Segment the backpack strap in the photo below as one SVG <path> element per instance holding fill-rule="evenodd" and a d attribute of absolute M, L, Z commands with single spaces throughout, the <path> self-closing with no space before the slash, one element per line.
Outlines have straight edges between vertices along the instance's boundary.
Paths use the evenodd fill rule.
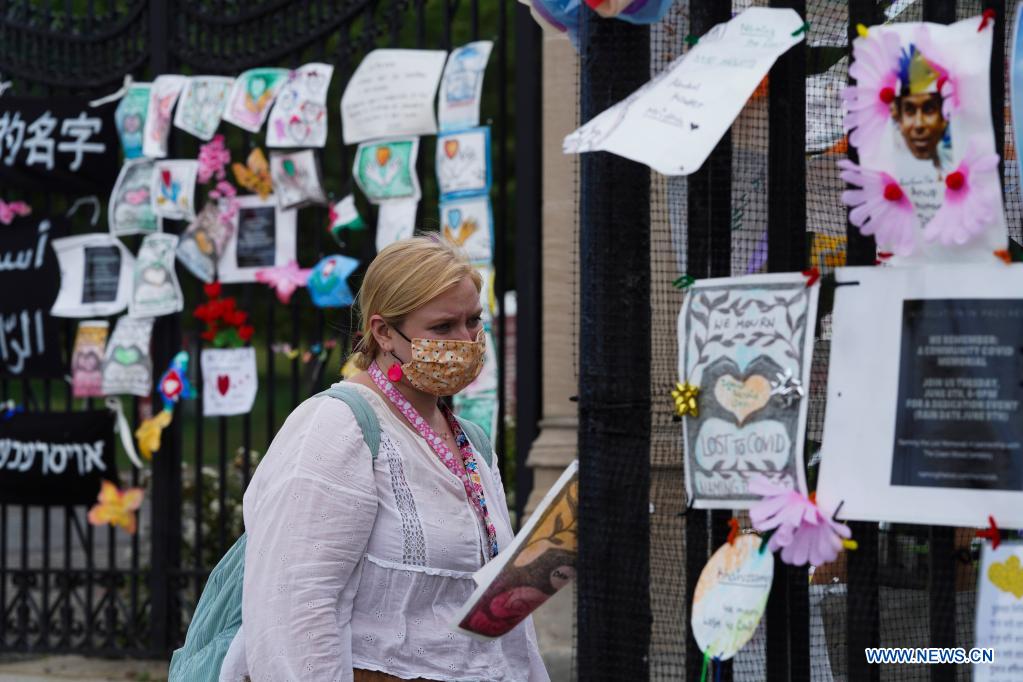
<path fill-rule="evenodd" d="M 360 394 L 359 390 L 350 385 L 343 382 L 339 382 L 317 395 L 326 395 L 346 403 L 352 411 L 363 435 L 363 439 L 370 451 L 373 461 L 377 458 L 380 442 L 380 425 L 376 414 L 364 397 Z"/>
<path fill-rule="evenodd" d="M 456 416 L 456 419 L 478 455 L 484 460 L 488 467 L 492 467 L 493 455 L 493 450 L 491 442 L 484 429 L 474 422 Z"/>

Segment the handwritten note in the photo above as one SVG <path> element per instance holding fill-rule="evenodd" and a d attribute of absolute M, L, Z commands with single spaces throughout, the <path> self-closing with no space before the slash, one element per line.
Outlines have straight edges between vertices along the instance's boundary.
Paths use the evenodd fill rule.
<path fill-rule="evenodd" d="M 445 51 L 427 50 L 378 49 L 368 54 L 359 65 L 348 84 L 341 98 L 342 131 L 345 144 L 353 144 L 375 138 L 399 135 L 433 134 L 437 132 L 433 103 L 447 55 Z"/>
<path fill-rule="evenodd" d="M 977 584 L 976 627 L 976 647 L 989 647 L 995 649 L 993 663 L 974 665 L 974 682 L 1015 682 L 1023 677 L 1023 611 L 1023 543 L 1002 543 L 996 551 L 986 544 L 983 549 Z"/>
<path fill-rule="evenodd" d="M 716 26 L 683 56 L 675 60 L 666 70 L 621 102 L 606 110 L 566 137 L 563 146 L 565 154 L 604 150 L 643 163 L 665 175 L 688 175 L 699 168 L 735 119 L 748 99 L 778 57 L 803 39 L 803 33 L 792 35 L 804 22 L 794 10 L 754 7 L 746 10 L 727 23 Z"/>

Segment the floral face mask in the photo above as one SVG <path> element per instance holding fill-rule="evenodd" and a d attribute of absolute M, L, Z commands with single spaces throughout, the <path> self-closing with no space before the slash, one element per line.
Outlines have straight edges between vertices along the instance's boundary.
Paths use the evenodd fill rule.
<path fill-rule="evenodd" d="M 412 359 L 405 363 L 392 352 L 392 356 L 401 364 L 393 366 L 388 373 L 389 380 L 398 381 L 403 376 L 407 377 L 411 385 L 421 391 L 438 396 L 451 396 L 461 391 L 476 379 L 483 367 L 486 343 L 484 330 L 480 329 L 475 341 L 410 338 L 396 328 L 394 329 L 412 345 Z"/>

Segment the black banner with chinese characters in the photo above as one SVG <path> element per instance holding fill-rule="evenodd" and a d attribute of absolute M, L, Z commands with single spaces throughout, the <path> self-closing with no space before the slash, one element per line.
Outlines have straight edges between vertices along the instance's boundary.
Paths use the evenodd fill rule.
<path fill-rule="evenodd" d="M 40 413 L 22 413 L 0 422 L 0 502 L 23 504 L 74 505 L 90 505 L 96 503 L 102 480 L 118 481 L 114 445 L 114 413 L 104 410 L 80 412 Z"/>
<path fill-rule="evenodd" d="M 0 377 L 60 378 L 65 375 L 57 323 L 49 314 L 60 287 L 60 272 L 57 258 L 51 246 L 51 240 L 67 235 L 67 222 L 65 218 L 44 217 L 33 214 L 15 219 L 10 225 L 0 227 L 0 330 Z"/>
<path fill-rule="evenodd" d="M 119 147 L 113 115 L 115 103 L 92 108 L 86 99 L 71 97 L 21 97 L 5 94 L 0 100 L 0 185 L 15 186 L 27 190 L 107 195 L 111 191 L 119 170 Z"/>

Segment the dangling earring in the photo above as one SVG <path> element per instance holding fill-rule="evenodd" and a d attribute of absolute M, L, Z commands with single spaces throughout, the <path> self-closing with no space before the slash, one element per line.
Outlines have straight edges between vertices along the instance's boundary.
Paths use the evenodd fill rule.
<path fill-rule="evenodd" d="M 403 377 L 403 371 L 401 367 L 400 360 L 399 361 L 395 355 L 396 362 L 391 365 L 387 371 L 387 377 L 392 382 L 399 382 Z M 391 353 L 392 357 L 395 354 Z"/>

